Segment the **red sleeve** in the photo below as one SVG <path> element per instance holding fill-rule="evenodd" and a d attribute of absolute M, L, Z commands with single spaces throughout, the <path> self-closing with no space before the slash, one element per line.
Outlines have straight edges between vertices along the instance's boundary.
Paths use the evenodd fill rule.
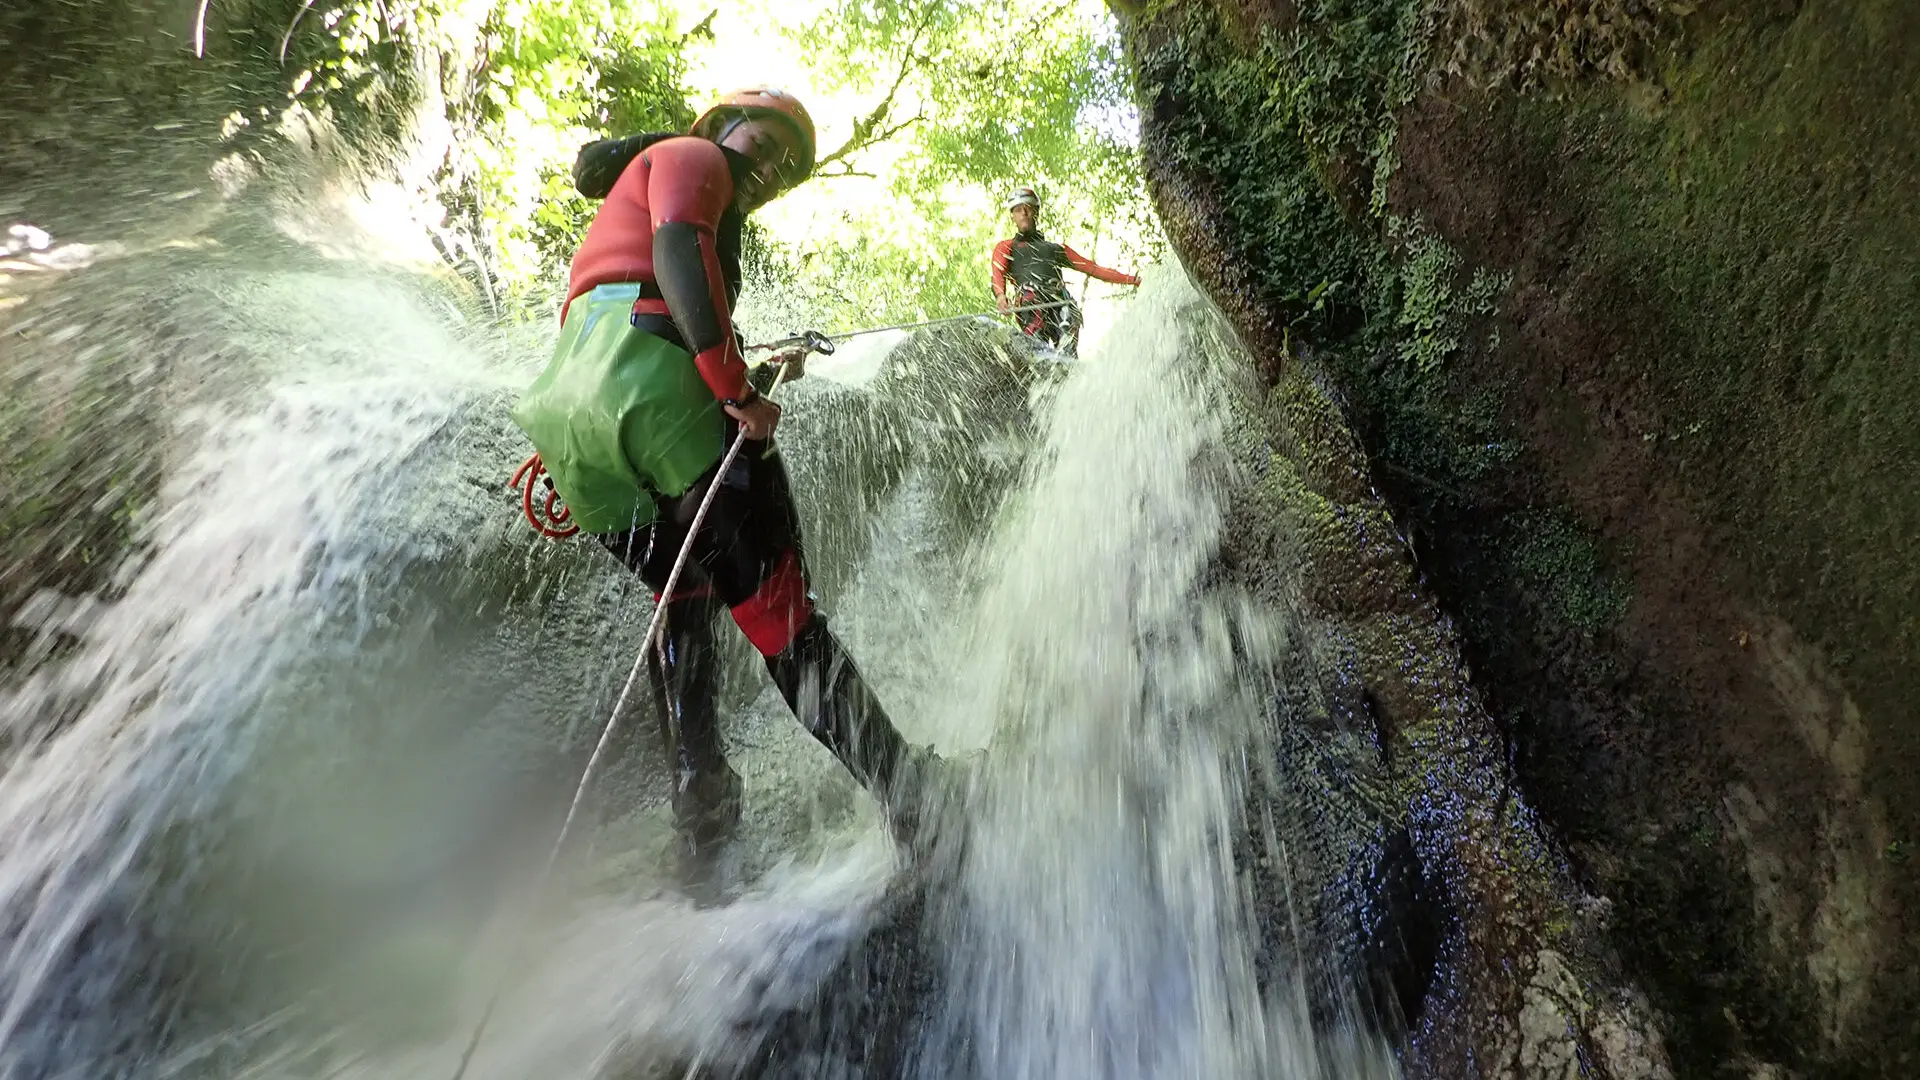
<path fill-rule="evenodd" d="M 746 395 L 747 370 L 732 329 L 727 284 L 718 258 L 716 232 L 720 220 L 734 199 L 734 186 L 723 150 L 705 139 L 682 137 L 659 142 L 646 152 L 649 168 L 647 197 L 656 243 L 656 280 L 661 276 L 659 241 L 664 226 L 692 227 L 698 243 L 698 257 L 704 273 L 707 305 L 696 305 L 701 311 L 672 310 L 680 325 L 699 324 L 712 329 L 688 343 L 696 350 L 695 361 L 704 380 L 718 399 L 736 399 Z M 675 307 L 669 292 L 669 307 Z"/>
<path fill-rule="evenodd" d="M 1069 247 L 1062 245 L 1062 250 L 1071 268 L 1082 273 L 1106 282 L 1124 285 L 1139 285 L 1139 278 L 1133 275 L 1100 266 L 1082 256 Z"/>
<path fill-rule="evenodd" d="M 996 300 L 1004 295 L 1005 281 L 1009 267 L 1012 239 L 1001 240 L 991 251 L 991 288 Z"/>

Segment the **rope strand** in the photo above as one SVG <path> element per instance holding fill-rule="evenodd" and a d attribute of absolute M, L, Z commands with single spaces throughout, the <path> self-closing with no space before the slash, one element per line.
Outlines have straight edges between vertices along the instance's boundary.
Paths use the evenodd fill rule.
<path fill-rule="evenodd" d="M 720 486 L 720 481 L 738 457 L 746 438 L 743 428 L 729 446 L 691 521 L 687 537 L 678 554 L 636 657 L 575 789 L 566 814 L 529 899 L 538 899 L 546 891 L 596 770 L 612 738 L 646 659 L 648 650 L 654 646 L 667 609 L 665 598 L 671 596 L 684 570 L 694 542 Z M 831 343 L 884 332 L 910 330 L 1004 314 L 1017 314 L 1071 305 L 1072 299 L 842 332 L 834 335 L 810 335 L 748 347 L 751 352 L 813 345 L 820 337 Z M 538 453 L 523 462 L 509 486 L 523 489 L 524 514 L 545 535 L 557 539 L 579 531 L 564 508 L 556 507 L 555 493 L 548 494 L 545 523 L 535 516 L 533 488 L 544 469 Z M 451 1080 L 463 1080 L 507 989 L 504 975 L 488 998 Z M 767 392 L 770 396 L 785 381 L 788 369 L 784 365 Z M 523 934 L 511 942 L 515 949 L 524 942 Z"/>
<path fill-rule="evenodd" d="M 692 519 L 686 539 L 674 563 L 635 659 L 610 715 L 576 785 L 569 807 L 531 896 L 536 900 L 545 892 L 595 772 L 610 742 L 635 684 L 662 625 L 668 605 L 664 599 L 672 596 L 689 558 L 691 548 L 725 476 L 745 444 L 746 434 L 744 426 L 729 446 Z M 504 975 L 489 997 L 451 1080 L 463 1080 L 507 987 Z M 768 391 L 769 396 L 786 379 L 787 369 L 783 366 Z M 525 940 L 523 935 L 512 942 L 516 948 Z"/>
<path fill-rule="evenodd" d="M 917 329 L 986 317 L 1026 313 L 1071 305 L 1073 301 L 1069 298 L 1058 301 L 999 309 L 904 323 L 846 331 L 824 336 L 827 340 L 837 342 L 879 333 Z M 775 350 L 802 345 L 806 339 L 802 337 L 794 337 L 766 343 L 747 346 L 748 351 Z"/>

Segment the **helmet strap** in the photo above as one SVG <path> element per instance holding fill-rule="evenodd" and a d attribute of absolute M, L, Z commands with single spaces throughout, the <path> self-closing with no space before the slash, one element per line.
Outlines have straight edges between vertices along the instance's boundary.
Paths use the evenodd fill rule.
<path fill-rule="evenodd" d="M 712 141 L 717 144 L 723 144 L 728 137 L 739 128 L 749 122 L 750 118 L 745 112 L 735 110 L 725 125 L 712 137 Z"/>
<path fill-rule="evenodd" d="M 763 118 L 741 109 L 733 113 L 723 127 L 711 137 L 711 141 L 723 145 L 728 137 L 743 125 Z M 783 145 L 784 158 L 775 164 L 776 172 L 780 174 L 783 187 L 787 184 L 788 166 L 794 159 L 792 150 Z"/>

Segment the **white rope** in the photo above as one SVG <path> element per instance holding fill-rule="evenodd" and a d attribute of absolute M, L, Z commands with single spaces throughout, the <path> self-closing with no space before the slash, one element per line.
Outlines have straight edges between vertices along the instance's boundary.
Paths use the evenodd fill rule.
<path fill-rule="evenodd" d="M 743 447 L 747 432 L 743 427 L 729 446 L 692 519 L 686 539 L 674 563 L 633 664 L 601 734 L 585 766 L 560 829 L 529 900 L 538 900 L 545 892 L 595 772 L 615 732 L 620 717 L 663 622 L 668 603 L 688 561 L 693 543 L 727 472 Z M 451 1080 L 462 1080 L 507 987 L 504 976 L 488 1000 Z M 788 370 L 783 364 L 767 394 L 771 394 L 785 380 Z M 517 946 L 524 938 L 516 937 L 512 944 Z"/>
<path fill-rule="evenodd" d="M 530 898 L 536 901 L 546 890 L 593 776 L 618 725 L 618 721 L 645 662 L 648 649 L 654 645 L 672 595 L 691 552 L 692 545 L 724 477 L 744 445 L 744 428 L 731 443 L 693 518 L 686 539 L 676 559 L 626 681 L 577 784 L 566 815 Z M 890 331 L 909 330 L 999 314 L 1014 314 L 1065 306 L 1069 300 L 858 330 L 827 336 L 828 341 L 843 341 L 851 338 Z M 463 1080 L 506 988 L 505 977 L 490 995 L 451 1080 Z M 787 348 L 806 344 L 807 338 L 799 338 L 750 347 L 755 350 Z M 767 393 L 771 394 L 786 378 L 788 369 L 783 365 Z"/>
<path fill-rule="evenodd" d="M 201 0 L 196 11 L 193 30 L 193 38 L 194 54 L 197 59 L 205 57 L 205 41 L 208 13 L 211 0 Z"/>
<path fill-rule="evenodd" d="M 828 336 L 830 340 L 841 341 L 861 336 L 887 332 L 916 329 L 1000 314 L 1016 314 L 1067 306 L 1072 303 L 1071 299 L 985 312 L 981 312 L 858 330 Z"/>
<path fill-rule="evenodd" d="M 888 332 L 910 330 L 998 315 L 1018 314 L 1067 306 L 1074 302 L 1070 298 L 1059 301 L 985 311 L 912 322 L 847 331 L 821 336 L 832 342 L 844 341 L 863 336 Z M 767 343 L 748 346 L 748 351 L 775 350 L 799 346 L 806 342 L 806 337 L 795 337 Z"/>

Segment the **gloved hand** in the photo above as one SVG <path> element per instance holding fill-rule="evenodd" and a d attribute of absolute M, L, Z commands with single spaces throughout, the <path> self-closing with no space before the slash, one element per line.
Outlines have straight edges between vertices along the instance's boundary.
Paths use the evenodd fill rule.
<path fill-rule="evenodd" d="M 780 406 L 764 396 L 756 396 L 751 400 L 741 405 L 723 404 L 724 412 L 739 422 L 748 439 L 755 441 L 765 441 L 772 436 L 780 418 L 781 412 Z"/>
<path fill-rule="evenodd" d="M 785 372 L 783 382 L 791 382 L 803 377 L 805 373 L 805 366 L 809 350 L 803 347 L 788 350 L 773 357 L 768 363 L 781 367 Z"/>

